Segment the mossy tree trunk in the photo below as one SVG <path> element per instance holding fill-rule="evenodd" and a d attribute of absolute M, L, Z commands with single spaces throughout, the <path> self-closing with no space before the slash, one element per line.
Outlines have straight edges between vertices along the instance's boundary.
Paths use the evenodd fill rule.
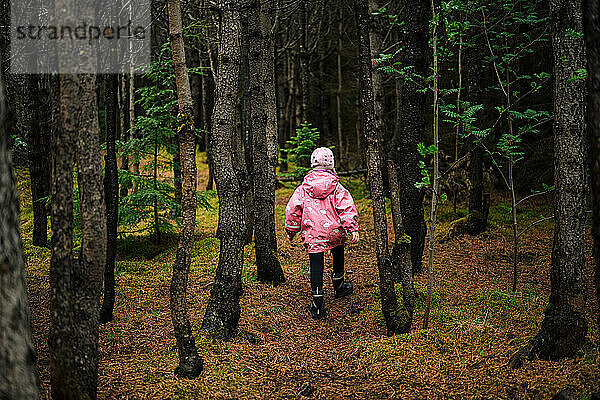
<path fill-rule="evenodd" d="M 187 286 L 192 255 L 196 217 L 196 183 L 197 177 L 195 153 L 195 143 L 193 105 L 185 54 L 180 0 L 168 0 L 169 32 L 177 90 L 178 103 L 177 136 L 179 146 L 181 174 L 181 208 L 182 220 L 170 289 L 170 309 L 176 339 L 179 358 L 179 364 L 175 371 L 176 376 L 183 378 L 196 378 L 203 369 L 203 362 L 197 351 L 187 311 Z"/>
<path fill-rule="evenodd" d="M 216 98 L 213 118 L 211 144 L 215 180 L 219 201 L 219 218 L 217 236 L 220 240 L 219 259 L 213 286 L 202 324 L 202 329 L 219 338 L 226 339 L 236 335 L 241 310 L 239 301 L 241 294 L 241 276 L 243 264 L 243 252 L 245 229 L 243 193 L 244 177 L 234 169 L 233 136 L 237 133 L 236 122 L 236 112 L 240 67 L 240 1 L 232 0 L 220 0 L 219 5 L 221 12 L 220 36 L 221 40 L 218 55 L 218 64 L 219 68 L 216 78 Z"/>
<path fill-rule="evenodd" d="M 388 174 L 392 215 L 394 230 L 394 243 L 391 256 L 392 264 L 392 274 L 394 282 L 401 282 L 403 290 L 402 292 L 404 308 L 407 314 L 407 319 L 402 330 L 406 332 L 410 331 L 412 323 L 416 298 L 410 255 L 410 238 L 405 232 L 402 219 L 400 198 L 399 193 L 399 187 L 397 179 L 397 166 L 394 160 L 388 160 Z"/>

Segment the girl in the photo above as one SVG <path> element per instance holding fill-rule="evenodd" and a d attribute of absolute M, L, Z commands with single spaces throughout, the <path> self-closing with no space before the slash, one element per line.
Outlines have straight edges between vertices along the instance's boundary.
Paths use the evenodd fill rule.
<path fill-rule="evenodd" d="M 344 244 L 347 238 L 351 238 L 352 243 L 357 243 L 359 239 L 358 213 L 349 191 L 340 184 L 334 169 L 334 155 L 329 148 L 322 147 L 316 149 L 311 156 L 311 165 L 313 169 L 304 179 L 303 183 L 294 192 L 287 205 L 285 215 L 285 227 L 289 240 L 292 241 L 296 233 L 300 232 L 305 246 L 309 252 L 312 299 L 309 309 L 313 318 L 318 319 L 326 315 L 323 293 L 324 251 L 331 250 L 333 258 L 333 272 L 331 276 L 334 289 L 334 296 L 338 298 L 350 295 L 353 291 L 353 283 L 344 281 Z"/>

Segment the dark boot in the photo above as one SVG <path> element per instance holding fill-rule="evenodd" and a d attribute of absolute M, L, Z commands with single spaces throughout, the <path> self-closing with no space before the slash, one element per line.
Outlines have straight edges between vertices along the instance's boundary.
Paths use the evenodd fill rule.
<path fill-rule="evenodd" d="M 340 298 L 345 297 L 353 293 L 354 288 L 352 282 L 346 282 L 344 278 L 344 272 L 338 273 L 340 274 L 333 273 L 331 277 L 332 277 L 332 281 L 334 289 L 334 298 Z"/>
<path fill-rule="evenodd" d="M 326 316 L 326 311 L 324 303 L 324 295 L 322 290 L 317 289 L 316 291 L 312 291 L 312 301 L 309 307 L 309 311 L 314 319 L 320 319 Z"/>

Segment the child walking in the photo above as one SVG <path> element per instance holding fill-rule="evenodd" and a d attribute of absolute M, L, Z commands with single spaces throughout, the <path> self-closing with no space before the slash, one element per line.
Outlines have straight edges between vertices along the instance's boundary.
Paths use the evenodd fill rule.
<path fill-rule="evenodd" d="M 358 214 L 353 200 L 348 190 L 341 185 L 334 169 L 334 156 L 330 148 L 322 147 L 316 149 L 311 156 L 311 166 L 313 170 L 305 177 L 303 182 L 294 192 L 287 205 L 285 213 L 285 228 L 290 242 L 299 231 L 309 254 L 312 301 L 309 310 L 313 318 L 318 319 L 323 318 L 326 314 L 323 290 L 324 252 L 330 249 L 333 259 L 333 272 L 331 276 L 334 290 L 334 296 L 338 298 L 350 295 L 353 291 L 353 284 L 344 279 L 344 245 L 348 237 L 354 243 L 358 242 L 359 238 Z"/>

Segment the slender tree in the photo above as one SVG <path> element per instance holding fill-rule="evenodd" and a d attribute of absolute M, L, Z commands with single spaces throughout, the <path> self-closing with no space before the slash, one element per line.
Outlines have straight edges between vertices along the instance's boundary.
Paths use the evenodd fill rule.
<path fill-rule="evenodd" d="M 600 305 L 600 50 L 597 45 L 600 41 L 600 0 L 585 0 L 584 14 L 585 18 L 585 35 L 588 64 L 588 97 L 587 130 L 589 135 L 591 170 L 593 220 L 592 225 L 592 234 L 594 242 L 595 281 L 597 301 Z M 600 311 L 596 315 L 598 326 L 600 326 Z"/>
<path fill-rule="evenodd" d="M 236 133 L 236 111 L 240 66 L 240 0 L 220 0 L 219 5 L 221 14 L 220 35 L 220 44 L 218 54 L 218 70 L 216 78 L 216 96 L 212 127 L 211 144 L 212 158 L 214 165 L 214 175 L 219 201 L 219 218 L 217 236 L 220 240 L 219 260 L 211 293 L 201 328 L 216 337 L 226 339 L 236 334 L 240 315 L 241 277 L 243 262 L 244 230 L 245 225 L 243 196 L 242 189 L 245 177 L 234 170 L 233 153 L 233 137 Z"/>
<path fill-rule="evenodd" d="M 187 285 L 192 255 L 196 215 L 196 174 L 195 145 L 193 104 L 187 67 L 183 36 L 180 0 L 168 0 L 169 29 L 178 98 L 177 137 L 179 143 L 182 181 L 181 186 L 181 204 L 182 220 L 170 289 L 170 307 L 179 356 L 179 365 L 174 372 L 177 376 L 183 378 L 193 378 L 198 377 L 203 368 L 203 362 L 197 351 L 187 311 Z"/>
<path fill-rule="evenodd" d="M 422 90 L 425 86 L 424 77 L 429 76 L 428 61 L 429 20 L 431 12 L 428 2 L 420 1 L 407 4 L 404 8 L 403 19 L 405 23 L 403 27 L 403 35 L 405 47 L 403 54 L 403 64 L 411 67 L 415 78 L 406 81 L 402 88 L 400 107 L 401 107 L 402 123 L 399 139 L 399 175 L 403 222 L 406 232 L 411 238 L 411 258 L 414 273 L 423 271 L 422 262 L 426 231 L 423 206 L 423 193 L 413 185 L 421 179 L 421 173 L 418 164 L 421 157 L 417 150 L 417 144 L 423 142 L 426 108 L 426 95 Z"/>
<path fill-rule="evenodd" d="M 53 78 L 45 75 L 30 75 L 26 77 L 28 96 L 31 100 L 30 107 L 27 111 L 30 115 L 28 130 L 25 136 L 28 143 L 28 156 L 31 186 L 33 217 L 33 234 L 32 241 L 35 246 L 47 246 L 47 226 L 48 210 L 46 206 L 46 199 L 50 194 L 50 156 L 48 149 L 53 126 L 51 113 L 52 109 L 51 103 L 53 100 L 50 95 L 49 85 L 52 84 Z"/>
<path fill-rule="evenodd" d="M 524 349 L 520 350 L 511 360 L 511 366 L 519 367 L 523 356 L 553 360 L 573 356 L 584 344 L 587 331 L 587 322 L 585 316 L 585 305 L 586 301 L 584 272 L 585 262 L 585 247 L 584 242 L 586 226 L 585 199 L 586 194 L 585 147 L 585 79 L 573 79 L 578 71 L 586 67 L 584 38 L 568 32 L 583 32 L 582 1 L 550 0 L 552 32 L 552 45 L 554 57 L 554 146 L 555 168 L 555 227 L 550 274 L 551 284 L 550 300 L 539 332 Z"/>
<path fill-rule="evenodd" d="M 249 64 L 250 107 L 251 111 L 250 132 L 252 139 L 254 218 L 256 263 L 257 267 L 257 277 L 260 282 L 271 283 L 276 285 L 285 281 L 284 274 L 277 256 L 277 244 L 275 232 L 275 194 L 276 178 L 275 173 L 277 149 L 277 128 L 275 94 L 273 39 L 271 33 L 271 20 L 269 14 L 272 10 L 271 1 L 260 4 L 258 0 L 251 0 L 248 10 L 249 48 L 248 54 Z"/>
<path fill-rule="evenodd" d="M 433 287 L 433 272 L 435 233 L 437 218 L 437 208 L 440 194 L 439 157 L 439 88 L 438 43 L 438 29 L 439 23 L 434 0 L 431 0 L 431 7 L 433 15 L 433 36 L 432 40 L 433 54 L 433 133 L 433 145 L 436 149 L 433 155 L 433 176 L 430 213 L 429 228 L 429 253 L 427 269 L 427 294 L 423 328 L 428 329 L 429 318 L 431 307 L 431 302 Z"/>
<path fill-rule="evenodd" d="M 118 94 L 118 75 L 111 74 L 106 77 L 105 83 L 105 119 L 106 141 L 105 167 L 104 182 L 104 192 L 106 204 L 107 250 L 107 254 L 104 272 L 104 291 L 103 300 L 100 313 L 100 322 L 105 323 L 112 320 L 115 300 L 115 269 L 118 216 L 118 201 L 119 192 L 116 149 L 117 126 L 118 120 L 117 116 Z"/>
<path fill-rule="evenodd" d="M 17 400 L 36 399 L 40 397 L 36 360 L 36 354 L 31 337 L 30 312 L 27 297 L 25 273 L 25 263 L 20 232 L 19 199 L 8 145 L 9 139 L 5 124 L 7 109 L 5 105 L 4 89 L 0 70 L 0 227 L 0 296 L 0 377 L 0 398 Z"/>
<path fill-rule="evenodd" d="M 371 47 L 369 37 L 369 12 L 367 0 L 355 0 L 355 6 L 356 18 L 359 36 L 360 89 L 363 124 L 363 133 L 367 146 L 367 156 L 368 180 L 372 199 L 376 244 L 376 252 L 380 283 L 381 304 L 388 335 L 406 332 L 406 328 L 398 313 L 397 301 L 393 282 L 391 261 L 388 249 L 387 222 L 383 189 L 381 150 L 381 141 L 375 125 L 375 111 L 372 78 Z"/>

